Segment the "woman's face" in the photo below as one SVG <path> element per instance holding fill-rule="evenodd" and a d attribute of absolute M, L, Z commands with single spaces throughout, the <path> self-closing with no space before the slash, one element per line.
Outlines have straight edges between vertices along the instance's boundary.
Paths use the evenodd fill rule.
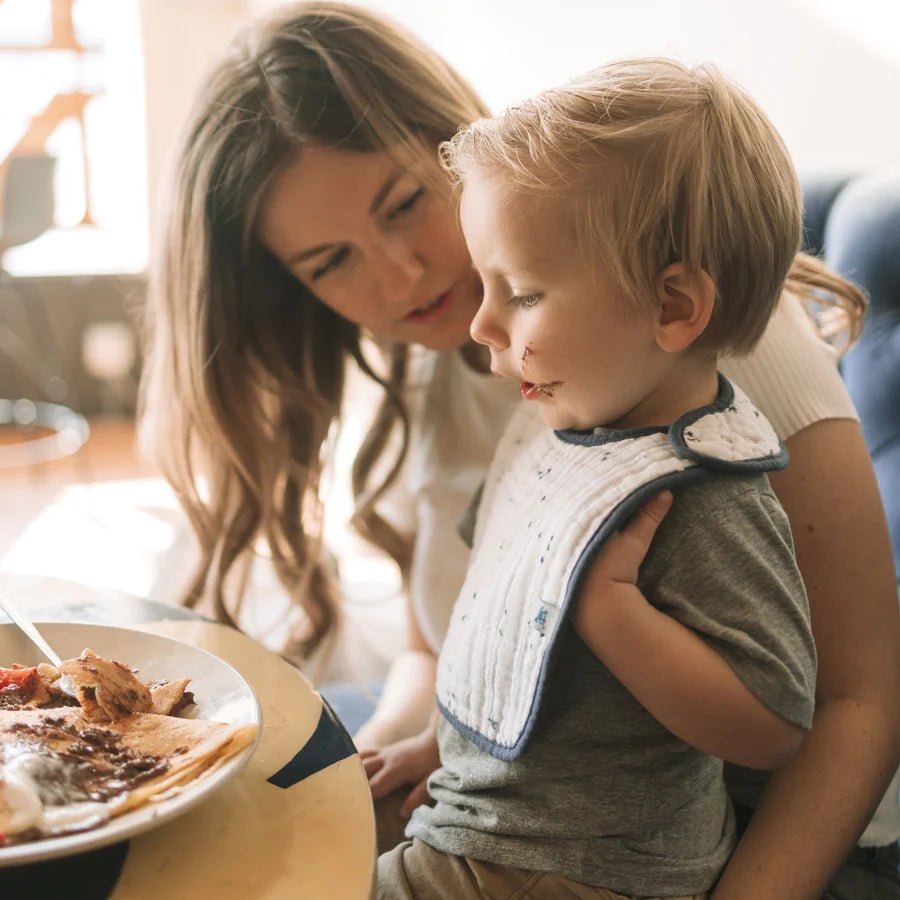
<path fill-rule="evenodd" d="M 259 233 L 264 244 L 315 296 L 337 313 L 384 338 L 439 349 L 457 348 L 468 340 L 468 330 L 482 294 L 448 196 L 429 187 L 420 176 L 404 169 L 384 152 L 360 153 L 336 149 L 308 148 L 276 174 L 262 207 Z"/>

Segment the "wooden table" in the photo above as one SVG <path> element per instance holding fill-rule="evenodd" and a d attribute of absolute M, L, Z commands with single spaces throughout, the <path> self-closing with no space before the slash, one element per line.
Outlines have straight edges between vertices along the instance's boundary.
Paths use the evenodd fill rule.
<path fill-rule="evenodd" d="M 187 898 L 226 900 L 251 898 L 333 900 L 368 898 L 374 878 L 375 836 L 373 808 L 363 767 L 349 736 L 323 699 L 297 670 L 240 633 L 182 609 L 111 591 L 101 591 L 47 577 L 0 574 L 0 589 L 38 621 L 77 621 L 130 627 L 183 641 L 211 652 L 230 663 L 254 688 L 264 713 L 261 743 L 243 771 L 197 808 L 131 840 L 72 857 L 0 870 L 0 898 L 78 897 L 84 900 L 181 900 Z"/>

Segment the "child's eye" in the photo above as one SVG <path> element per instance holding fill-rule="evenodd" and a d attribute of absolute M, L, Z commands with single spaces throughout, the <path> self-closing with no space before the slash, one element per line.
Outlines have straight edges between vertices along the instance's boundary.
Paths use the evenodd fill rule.
<path fill-rule="evenodd" d="M 412 210 L 424 195 L 425 191 L 425 187 L 420 187 L 394 208 L 387 216 L 388 219 L 395 219 Z"/>
<path fill-rule="evenodd" d="M 538 293 L 523 295 L 515 295 L 510 298 L 508 302 L 513 305 L 524 308 L 530 308 L 537 304 L 543 295 Z"/>
<path fill-rule="evenodd" d="M 313 281 L 318 279 L 340 266 L 346 258 L 349 252 L 349 248 L 343 247 L 337 251 L 322 265 L 314 270 L 310 277 Z"/>

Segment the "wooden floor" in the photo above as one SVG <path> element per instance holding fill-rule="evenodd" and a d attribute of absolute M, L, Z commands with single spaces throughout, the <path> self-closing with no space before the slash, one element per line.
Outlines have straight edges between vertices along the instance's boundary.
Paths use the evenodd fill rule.
<path fill-rule="evenodd" d="M 150 464 L 140 459 L 135 442 L 135 429 L 133 421 L 124 419 L 95 419 L 90 422 L 91 432 L 86 444 L 74 455 L 51 463 L 19 468 L 0 468 L 0 557 L 7 550 L 27 525 L 53 498 L 64 487 L 73 484 L 153 476 L 156 472 Z"/>

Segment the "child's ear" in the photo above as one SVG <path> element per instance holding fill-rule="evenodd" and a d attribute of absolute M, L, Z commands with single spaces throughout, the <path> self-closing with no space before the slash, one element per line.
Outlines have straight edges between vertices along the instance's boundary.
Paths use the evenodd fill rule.
<path fill-rule="evenodd" d="M 680 352 L 686 349 L 701 335 L 708 325 L 715 303 L 715 286 L 710 276 L 704 270 L 690 267 L 683 263 L 674 263 L 663 269 L 657 276 L 655 283 L 658 314 L 655 329 L 656 344 L 666 352 Z"/>

